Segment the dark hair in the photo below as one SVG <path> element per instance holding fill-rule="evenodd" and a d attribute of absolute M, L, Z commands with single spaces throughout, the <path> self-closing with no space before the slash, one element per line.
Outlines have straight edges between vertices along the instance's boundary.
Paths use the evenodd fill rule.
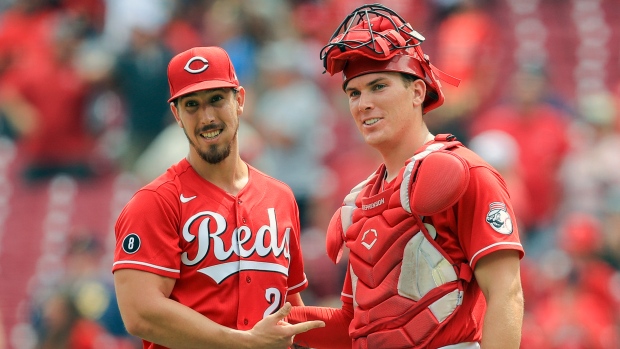
<path fill-rule="evenodd" d="M 178 103 L 179 99 L 183 97 L 184 96 L 179 96 L 170 103 L 173 103 L 176 108 L 178 108 Z M 231 89 L 234 95 L 235 95 L 239 92 L 238 88 L 233 87 L 229 89 Z M 220 88 L 223 90 L 228 89 L 226 88 Z"/>
<path fill-rule="evenodd" d="M 419 77 L 409 74 L 404 73 L 400 73 L 401 75 L 402 80 L 405 86 L 405 87 L 409 87 L 413 81 L 418 80 L 419 78 Z"/>
<path fill-rule="evenodd" d="M 420 78 L 411 74 L 401 73 L 401 77 L 405 87 L 409 87 L 412 83 Z M 431 89 L 427 88 L 426 93 L 427 98 L 431 98 L 430 99 L 435 101 L 439 99 L 439 95 Z M 426 98 L 425 100 L 425 104 L 427 102 Z"/>

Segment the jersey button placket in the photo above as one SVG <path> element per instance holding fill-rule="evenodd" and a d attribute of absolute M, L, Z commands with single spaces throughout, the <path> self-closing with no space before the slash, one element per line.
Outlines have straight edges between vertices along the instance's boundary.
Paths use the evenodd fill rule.
<path fill-rule="evenodd" d="M 244 217 L 240 217 L 242 216 L 242 210 L 238 208 L 237 211 L 237 219 L 241 221 L 244 226 L 246 222 L 246 220 Z M 248 318 L 243 318 L 242 322 L 244 327 L 248 326 L 249 322 Z M 246 284 L 247 284 L 251 283 L 251 277 L 246 275 L 245 280 Z M 243 286 L 239 285 L 241 286 L 240 290 L 240 294 L 239 301 L 243 298 L 242 293 L 243 295 L 243 290 L 242 292 Z M 237 199 L 237 205 L 241 205 L 242 204 L 242 200 L 241 199 Z M 239 315 L 242 316 L 241 311 L 242 307 L 239 307 Z M 244 260 L 246 258 L 240 257 L 240 260 Z M 242 283 L 243 278 L 240 278 L 240 283 Z"/>

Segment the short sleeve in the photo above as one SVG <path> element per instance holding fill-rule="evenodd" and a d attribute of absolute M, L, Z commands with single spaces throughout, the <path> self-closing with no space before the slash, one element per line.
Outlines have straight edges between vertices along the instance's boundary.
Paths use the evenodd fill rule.
<path fill-rule="evenodd" d="M 290 237 L 290 250 L 291 260 L 289 268 L 288 287 L 288 294 L 292 294 L 300 292 L 308 287 L 309 283 L 304 272 L 304 261 L 302 252 L 300 232 L 300 226 L 298 209 L 293 199 L 293 206 L 295 206 L 295 220 L 295 228 Z"/>
<path fill-rule="evenodd" d="M 520 241 L 516 219 L 505 183 L 499 174 L 484 166 L 470 168 L 470 182 L 464 195 L 458 203 L 457 214 L 458 226 L 457 230 L 458 238 L 471 267 L 474 269 L 477 262 L 481 258 L 495 251 L 508 249 L 519 251 L 521 259 L 525 253 Z"/>
<path fill-rule="evenodd" d="M 181 251 L 179 245 L 179 208 L 163 197 L 159 192 L 144 189 L 137 192 L 124 208 L 119 216 L 115 226 L 115 235 L 116 239 L 113 270 L 128 268 L 141 270 L 172 278 L 180 278 L 180 255 Z"/>

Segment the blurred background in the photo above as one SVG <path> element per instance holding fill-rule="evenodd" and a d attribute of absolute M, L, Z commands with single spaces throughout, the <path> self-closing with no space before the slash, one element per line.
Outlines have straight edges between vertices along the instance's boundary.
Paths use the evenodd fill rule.
<path fill-rule="evenodd" d="M 0 0 L 0 349 L 51 349 L 140 348 L 140 342 L 125 333 L 114 298 L 111 269 L 114 241 L 113 229 L 118 213 L 135 191 L 187 154 L 187 141 L 169 112 L 166 67 L 171 56 L 193 46 L 218 45 L 229 51 L 242 85 L 249 91 L 240 131 L 242 155 L 249 163 L 289 184 L 298 198 L 302 220 L 302 243 L 310 286 L 302 295 L 307 304 L 338 306 L 344 265 L 333 265 L 325 255 L 324 236 L 329 219 L 349 190 L 378 167 L 379 157 L 360 139 L 349 114 L 346 98 L 340 89 L 340 77 L 324 75 L 319 53 L 343 18 L 364 1 L 351 0 Z M 522 349 L 620 349 L 620 116 L 620 2 L 616 0 L 386 0 L 382 3 L 398 12 L 428 39 L 422 47 L 437 67 L 462 80 L 461 87 L 444 86 L 446 104 L 425 116 L 433 133 L 452 133 L 497 168 L 506 177 L 526 252 L 522 267 L 526 307 Z"/>

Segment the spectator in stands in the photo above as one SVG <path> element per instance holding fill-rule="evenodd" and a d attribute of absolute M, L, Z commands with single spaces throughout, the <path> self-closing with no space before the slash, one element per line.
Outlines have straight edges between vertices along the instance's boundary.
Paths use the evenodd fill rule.
<path fill-rule="evenodd" d="M 64 256 L 65 268 L 60 273 L 59 279 L 48 288 L 38 290 L 31 302 L 33 326 L 38 337 L 38 348 L 43 349 L 65 348 L 78 349 L 95 349 L 103 346 L 109 349 L 124 349 L 137 348 L 140 341 L 130 336 L 124 328 L 116 300 L 112 278 L 107 271 L 101 268 L 101 260 L 104 252 L 103 247 L 94 234 L 84 231 L 76 231 L 69 237 L 67 249 Z"/>
<path fill-rule="evenodd" d="M 252 125 L 261 136 L 265 144 L 261 153 L 255 161 L 256 166 L 274 177 L 288 184 L 294 192 L 299 208 L 302 231 L 311 224 L 312 209 L 315 197 L 323 192 L 321 184 L 324 174 L 323 156 L 325 151 L 321 140 L 326 138 L 323 118 L 329 113 L 327 99 L 316 83 L 310 79 L 305 78 L 300 68 L 310 65 L 304 62 L 312 57 L 304 51 L 304 47 L 293 41 L 283 40 L 267 44 L 259 56 L 259 62 L 263 79 L 262 93 L 257 99 L 255 113 L 250 120 Z"/>
<path fill-rule="evenodd" d="M 499 130 L 488 130 L 477 135 L 469 141 L 469 148 L 479 155 L 499 172 L 506 182 L 517 221 L 520 227 L 523 221 L 529 222 L 531 213 L 528 200 L 529 196 L 524 185 L 519 160 L 519 150 L 517 142 L 511 135 Z M 520 235 L 525 239 L 525 233 Z"/>
<path fill-rule="evenodd" d="M 617 149 L 620 148 L 620 134 L 615 127 L 618 110 L 615 99 L 609 91 L 601 91 L 582 94 L 578 99 L 578 118 L 572 123 L 571 132 L 571 150 L 563 164 L 561 173 L 565 194 L 563 207 L 567 210 L 583 210 L 597 214 L 603 214 L 607 203 L 606 196 L 613 188 L 620 188 L 620 157 L 617 153 Z"/>
<path fill-rule="evenodd" d="M 170 19 L 171 14 L 174 7 L 175 0 L 105 0 L 105 17 L 104 26 L 101 37 L 100 44 L 108 50 L 117 55 L 129 49 L 131 43 L 132 29 L 136 26 L 140 26 L 154 28 L 158 28 L 165 25 Z"/>
<path fill-rule="evenodd" d="M 523 175 L 522 179 L 526 188 L 528 197 L 528 206 L 531 210 L 529 220 L 524 220 L 520 227 L 526 237 L 545 237 L 535 233 L 547 230 L 552 224 L 562 199 L 562 189 L 558 179 L 558 171 L 569 149 L 568 126 L 570 117 L 549 103 L 546 99 L 550 94 L 545 67 L 538 64 L 523 64 L 515 72 L 511 81 L 509 97 L 503 102 L 475 118 L 471 124 L 471 137 L 488 130 L 499 130 L 508 134 L 517 142 L 519 155 L 518 160 Z"/>
<path fill-rule="evenodd" d="M 124 103 L 125 115 L 125 147 L 121 153 L 120 164 L 123 169 L 133 172 L 135 162 L 157 135 L 164 130 L 166 126 L 172 123 L 173 119 L 168 107 L 165 103 L 152 101 L 166 101 L 169 92 L 166 72 L 168 63 L 173 55 L 172 51 L 165 45 L 160 37 L 162 24 L 148 19 L 134 21 L 131 27 L 130 44 L 120 55 L 112 73 L 112 77 Z"/>
<path fill-rule="evenodd" d="M 124 328 L 116 300 L 112 278 L 107 271 L 101 267 L 102 256 L 105 252 L 101 243 L 94 233 L 86 232 L 78 232 L 69 238 L 69 246 L 66 252 L 66 269 L 61 283 L 73 291 L 77 308 L 83 316 L 98 323 L 113 336 L 122 337 L 128 337 L 128 333 Z"/>
<path fill-rule="evenodd" d="M 74 65 L 75 53 L 81 43 L 83 32 L 80 23 L 59 15 L 47 18 L 49 41 L 42 43 L 39 51 L 31 51 L 28 55 L 11 66 L 2 78 L 0 89 L 0 108 L 17 134 L 19 147 L 26 162 L 24 178 L 31 181 L 48 178 L 59 173 L 65 173 L 81 178 L 88 177 L 94 174 L 95 170 L 92 157 L 92 148 L 95 141 L 95 135 L 91 133 L 85 115 L 86 101 L 89 91 L 88 83 Z M 49 50 L 44 49 L 49 46 Z"/>
<path fill-rule="evenodd" d="M 203 1 L 183 0 L 176 1 L 169 20 L 164 26 L 162 31 L 164 44 L 175 54 L 182 52 L 193 47 L 201 46 L 204 42 L 200 31 L 203 18 L 207 9 L 207 3 Z"/>
<path fill-rule="evenodd" d="M 549 259 L 541 269 L 553 274 L 538 273 L 539 280 L 546 284 L 547 289 L 536 299 L 531 299 L 534 303 L 528 307 L 534 327 L 542 332 L 541 341 L 536 347 L 530 342 L 527 349 L 565 349 L 569 348 L 586 349 L 611 349 L 620 347 L 620 337 L 617 329 L 620 324 L 620 298 L 617 291 L 620 287 L 620 274 L 598 257 L 602 246 L 601 223 L 597 217 L 585 212 L 571 212 L 564 217 L 563 222 L 558 228 L 557 244 L 560 250 L 555 253 L 554 266 L 548 265 Z"/>
<path fill-rule="evenodd" d="M 272 40 L 275 35 L 276 27 L 284 28 L 283 33 L 290 29 L 280 19 L 286 15 L 286 1 L 281 0 L 252 2 L 236 2 L 224 0 L 216 0 L 211 2 L 208 11 L 204 13 L 203 30 L 203 41 L 212 42 L 229 52 L 230 58 L 235 68 L 240 83 L 247 87 L 253 86 L 264 77 L 259 77 L 258 56 L 261 49 L 267 41 Z M 246 99 L 246 105 L 252 106 L 254 99 L 249 95 L 250 99 Z"/>
<path fill-rule="evenodd" d="M 605 202 L 605 209 L 602 215 L 603 217 L 603 249 L 601 258 L 612 266 L 617 270 L 620 271 L 620 187 L 615 187 L 607 192 Z"/>
<path fill-rule="evenodd" d="M 106 5 L 106 0 L 53 0 L 52 3 L 56 2 L 61 5 L 63 12 L 79 21 L 84 27 L 87 36 L 95 38 L 101 34 L 104 28 Z"/>
<path fill-rule="evenodd" d="M 0 73 L 4 73 L 7 69 L 11 69 L 16 65 L 25 65 L 30 64 L 50 49 L 50 44 L 49 35 L 52 28 L 49 26 L 54 23 L 56 17 L 60 14 L 58 6 L 51 0 L 17 0 L 12 3 L 10 7 L 0 14 L 1 18 L 0 23 Z"/>
<path fill-rule="evenodd" d="M 104 332 L 102 328 L 94 322 L 87 320 L 81 316 L 71 296 L 63 291 L 55 291 L 43 303 L 39 313 L 35 315 L 35 326 L 37 337 L 37 342 L 36 349 L 64 349 L 68 348 L 85 349 L 96 349 L 95 343 L 98 336 Z"/>
<path fill-rule="evenodd" d="M 452 1 L 433 1 L 441 8 L 435 10 L 441 12 L 441 18 L 436 29 L 437 34 L 435 52 L 431 54 L 435 65 L 441 67 L 447 73 L 462 80 L 458 88 L 447 85 L 442 87 L 446 96 L 444 105 L 432 113 L 440 114 L 426 119 L 432 133 L 452 133 L 462 142 L 467 143 L 469 136 L 466 126 L 481 108 L 487 107 L 491 100 L 497 97 L 495 93 L 498 89 L 498 78 L 502 61 L 502 39 L 499 35 L 498 24 L 490 14 L 489 8 L 494 5 L 488 0 L 454 0 Z"/>
<path fill-rule="evenodd" d="M 46 31 L 48 27 L 42 24 L 46 22 L 48 11 L 42 7 L 36 5 L 29 1 L 22 1 L 18 0 L 11 4 L 3 4 L 0 14 L 0 85 L 1 87 L 3 76 L 18 62 L 23 62 L 25 58 L 34 56 L 31 51 L 39 52 L 41 48 L 45 46 L 45 38 L 40 27 L 45 27 Z M 21 123 L 15 124 L 15 120 L 10 120 L 2 109 L 0 109 L 0 135 L 7 137 L 14 140 L 18 135 Z M 26 125 L 30 122 L 26 120 Z"/>

